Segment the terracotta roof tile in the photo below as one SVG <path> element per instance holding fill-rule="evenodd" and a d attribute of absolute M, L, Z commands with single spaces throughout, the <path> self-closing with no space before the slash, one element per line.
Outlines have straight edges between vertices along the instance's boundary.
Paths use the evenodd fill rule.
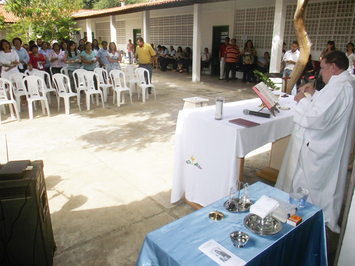
<path fill-rule="evenodd" d="M 12 23 L 16 22 L 19 18 L 12 13 L 11 12 L 7 12 L 5 9 L 5 5 L 1 4 L 0 5 L 0 11 L 4 18 L 4 22 L 7 23 Z"/>

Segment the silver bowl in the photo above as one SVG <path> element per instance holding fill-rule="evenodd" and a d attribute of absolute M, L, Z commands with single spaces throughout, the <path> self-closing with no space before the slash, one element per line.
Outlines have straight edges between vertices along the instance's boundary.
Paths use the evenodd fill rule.
<path fill-rule="evenodd" d="M 232 241 L 234 246 L 238 248 L 241 248 L 245 246 L 249 240 L 249 235 L 241 231 L 235 231 L 230 234 L 231 241 Z"/>
<path fill-rule="evenodd" d="M 282 228 L 282 226 L 281 222 L 274 218 L 270 215 L 263 219 L 259 216 L 254 214 L 248 214 L 244 219 L 244 225 L 251 231 L 256 234 L 263 236 L 276 234 L 280 232 Z"/>

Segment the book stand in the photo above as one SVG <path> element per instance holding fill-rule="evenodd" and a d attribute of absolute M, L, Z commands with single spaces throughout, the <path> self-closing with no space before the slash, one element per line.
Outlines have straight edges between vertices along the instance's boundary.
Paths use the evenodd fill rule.
<path fill-rule="evenodd" d="M 261 82 L 252 87 L 253 91 L 257 94 L 264 104 L 269 110 L 272 114 L 273 116 L 277 116 L 275 114 L 275 111 L 280 113 L 279 109 L 275 106 L 278 105 L 278 99 L 270 90 L 265 83 Z M 261 111 L 264 107 L 260 110 Z"/>

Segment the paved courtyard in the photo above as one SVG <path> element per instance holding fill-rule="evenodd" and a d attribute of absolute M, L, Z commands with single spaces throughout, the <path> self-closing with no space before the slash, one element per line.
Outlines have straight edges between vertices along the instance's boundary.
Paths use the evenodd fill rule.
<path fill-rule="evenodd" d="M 63 102 L 59 113 L 54 95 L 52 97 L 51 116 L 42 115 L 40 108 L 35 112 L 33 121 L 28 119 L 27 107 L 22 107 L 21 122 L 14 121 L 7 115 L 2 114 L 2 123 L 0 127 L 0 163 L 6 162 L 5 133 L 7 137 L 10 160 L 44 160 L 44 169 L 54 234 L 57 247 L 54 259 L 54 265 L 134 265 L 145 236 L 149 232 L 188 214 L 195 210 L 182 200 L 175 204 L 170 204 L 170 197 L 173 172 L 173 161 L 175 126 L 179 110 L 183 107 L 183 98 L 197 96 L 210 99 L 209 105 L 214 104 L 215 97 L 222 96 L 229 102 L 256 97 L 249 84 L 243 84 L 239 79 L 236 83 L 221 81 L 216 77 L 204 75 L 199 83 L 191 83 L 191 75 L 154 70 L 152 82 L 156 85 L 157 101 L 152 97 L 143 103 L 137 99 L 137 93 L 133 97 L 133 105 L 127 102 L 119 107 L 112 104 L 112 95 L 110 95 L 104 109 L 100 106 L 91 105 L 92 110 L 87 111 L 82 100 L 82 112 L 78 110 L 74 100 L 71 105 L 71 114 L 65 116 Z M 246 159 L 245 174 L 244 179 L 251 183 L 258 179 L 254 175 L 255 171 L 267 165 L 269 152 L 267 151 Z"/>

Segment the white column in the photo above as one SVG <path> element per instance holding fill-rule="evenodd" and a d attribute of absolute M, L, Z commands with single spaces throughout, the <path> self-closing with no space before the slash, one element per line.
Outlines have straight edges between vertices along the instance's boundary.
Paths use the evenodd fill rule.
<path fill-rule="evenodd" d="M 116 25 L 115 15 L 111 15 L 110 18 L 110 34 L 111 42 L 112 42 L 116 43 L 117 41 L 117 33 L 115 25 Z"/>
<path fill-rule="evenodd" d="M 143 19 L 142 17 L 143 22 L 142 37 L 145 43 L 150 43 L 150 11 L 143 11 Z"/>
<path fill-rule="evenodd" d="M 236 32 L 236 1 L 232 1 L 234 2 L 231 2 L 231 8 L 232 12 L 233 20 L 230 26 L 229 36 L 232 40 L 232 38 L 236 38 L 235 34 Z M 240 49 L 242 48 L 240 47 L 239 47 Z"/>
<path fill-rule="evenodd" d="M 282 56 L 282 52 L 284 33 L 285 22 L 286 12 L 286 4 L 284 0 L 275 0 L 275 12 L 274 21 L 273 34 L 271 54 L 270 67 L 269 71 L 271 72 L 269 73 L 278 73 L 280 72 L 280 68 Z"/>
<path fill-rule="evenodd" d="M 194 4 L 194 13 L 193 34 L 193 39 L 192 60 L 192 82 L 199 82 L 200 80 L 201 68 L 201 33 L 202 29 L 201 25 L 202 13 L 202 5 L 200 4 Z"/>
<path fill-rule="evenodd" d="M 86 24 L 87 40 L 88 42 L 92 42 L 92 28 L 91 21 L 90 19 L 86 19 Z"/>

